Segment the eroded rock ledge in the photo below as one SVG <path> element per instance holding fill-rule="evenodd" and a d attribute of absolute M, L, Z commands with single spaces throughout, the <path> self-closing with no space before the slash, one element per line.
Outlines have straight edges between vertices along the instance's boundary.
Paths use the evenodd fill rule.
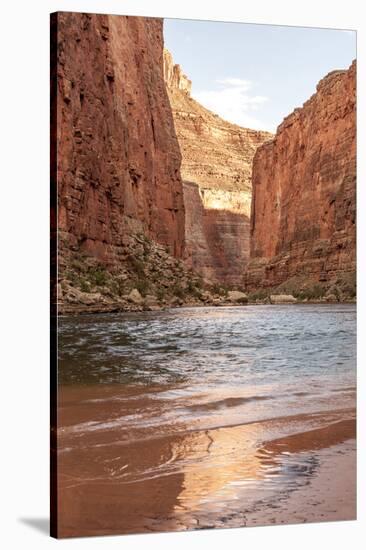
<path fill-rule="evenodd" d="M 64 263 L 58 289 L 59 307 L 60 314 L 130 311 L 152 311 L 170 307 L 212 305 L 216 306 L 229 305 L 241 305 L 248 302 L 245 293 L 229 291 L 221 286 L 205 282 L 201 276 L 189 269 L 183 261 L 172 257 L 164 247 L 151 240 L 142 233 L 131 237 L 129 245 L 124 248 L 124 253 L 118 265 L 107 266 L 84 252 L 75 253 L 69 252 L 63 259 Z"/>

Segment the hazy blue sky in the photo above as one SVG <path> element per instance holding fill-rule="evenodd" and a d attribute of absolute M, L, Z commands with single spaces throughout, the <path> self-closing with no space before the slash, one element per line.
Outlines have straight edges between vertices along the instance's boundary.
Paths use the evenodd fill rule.
<path fill-rule="evenodd" d="M 294 108 L 299 107 L 315 92 L 317 82 L 331 70 L 347 68 L 356 56 L 356 33 L 351 31 L 263 25 L 170 19 L 165 19 L 164 24 L 165 45 L 172 53 L 175 63 L 179 63 L 192 82 L 192 95 L 204 105 L 226 119 L 243 126 L 274 131 L 277 126 Z"/>

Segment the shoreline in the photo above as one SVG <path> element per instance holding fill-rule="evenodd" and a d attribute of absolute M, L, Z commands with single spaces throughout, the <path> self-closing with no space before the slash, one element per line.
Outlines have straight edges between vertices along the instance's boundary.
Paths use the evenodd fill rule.
<path fill-rule="evenodd" d="M 291 457 L 285 457 L 299 466 L 307 462 L 316 464 L 306 481 L 296 486 L 277 491 L 273 489 L 268 496 L 263 488 L 258 487 L 258 499 L 248 496 L 244 485 L 242 493 L 238 492 L 235 501 L 231 502 L 224 499 L 220 505 L 214 502 L 206 508 L 194 510 L 199 501 L 195 485 L 199 478 L 197 474 L 206 476 L 205 470 L 182 474 L 153 477 L 144 482 L 127 485 L 129 496 L 124 495 L 125 488 L 121 494 L 117 478 L 116 485 L 99 481 L 85 484 L 80 480 L 65 479 L 59 488 L 60 507 L 62 502 L 59 537 L 64 538 L 88 536 L 188 531 L 210 529 L 235 528 L 357 520 L 356 493 L 356 450 L 355 439 L 348 439 L 340 443 L 314 451 L 294 453 Z M 219 477 L 209 475 L 209 487 L 214 491 L 220 490 L 222 475 L 219 468 Z M 110 509 L 107 517 L 103 512 L 105 506 Z M 154 446 L 150 451 L 156 456 L 157 450 Z M 140 453 L 146 448 L 141 441 Z"/>
<path fill-rule="evenodd" d="M 196 530 L 214 528 L 227 528 L 356 519 L 356 480 L 355 411 L 340 410 L 255 421 L 250 424 L 203 426 L 192 433 L 176 426 L 171 432 L 164 428 L 158 438 L 154 422 L 143 429 L 129 427 L 121 420 L 140 410 L 149 410 L 144 391 L 139 394 L 121 392 L 119 387 L 109 388 L 107 394 L 100 394 L 100 387 L 64 387 L 59 404 L 58 453 L 60 472 L 58 483 L 61 537 Z M 153 398 L 155 408 L 158 402 Z"/>
<path fill-rule="evenodd" d="M 295 306 L 299 305 L 303 306 L 312 305 L 329 305 L 334 306 L 341 305 L 357 305 L 357 300 L 349 300 L 333 302 L 322 300 L 307 300 L 305 301 L 288 302 L 278 303 L 269 303 L 265 301 L 260 302 L 258 301 L 238 304 L 236 303 L 212 303 L 200 304 L 186 303 L 179 305 L 153 306 L 155 308 L 132 307 L 126 308 L 118 304 L 102 305 L 98 306 L 94 305 L 89 306 L 83 305 L 67 306 L 65 309 L 62 304 L 63 311 L 59 311 L 60 304 L 57 304 L 57 317 L 62 317 L 84 315 L 104 314 L 113 313 L 135 313 L 162 312 L 171 310 L 189 308 L 206 308 L 211 307 L 220 308 L 235 307 L 235 308 L 251 306 Z"/>
<path fill-rule="evenodd" d="M 247 514 L 247 527 L 270 525 L 326 522 L 335 521 L 352 521 L 357 519 L 357 472 L 356 439 L 349 439 L 342 443 L 331 446 L 317 452 L 320 464 L 318 471 L 307 485 L 290 493 L 283 498 L 262 508 Z"/>

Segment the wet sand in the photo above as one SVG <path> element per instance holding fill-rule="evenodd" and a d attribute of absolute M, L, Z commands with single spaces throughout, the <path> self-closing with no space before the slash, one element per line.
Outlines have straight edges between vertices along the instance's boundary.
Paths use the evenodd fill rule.
<path fill-rule="evenodd" d="M 305 523 L 331 521 L 355 520 L 357 515 L 356 506 L 356 442 L 354 438 L 346 442 L 318 452 L 319 466 L 318 471 L 306 486 L 285 496 L 275 503 L 271 503 L 247 515 L 246 526 Z"/>
<path fill-rule="evenodd" d="M 273 416 L 259 421 L 236 423 L 236 401 L 227 401 L 224 415 L 221 400 L 216 411 L 209 402 L 207 409 L 212 415 L 202 420 L 202 405 L 195 410 L 197 421 L 187 424 L 179 419 L 166 425 L 155 422 L 153 418 L 164 418 L 157 397 L 161 389 L 152 386 L 147 393 L 143 387 L 126 388 L 115 386 L 61 387 L 59 405 L 58 456 L 58 495 L 59 517 L 58 533 L 60 537 L 190 530 L 196 529 L 354 519 L 356 515 L 355 474 L 356 470 L 355 433 L 355 409 L 351 407 L 323 410 L 306 413 Z M 259 406 L 245 398 L 245 407 Z M 169 391 L 174 395 L 173 386 Z"/>

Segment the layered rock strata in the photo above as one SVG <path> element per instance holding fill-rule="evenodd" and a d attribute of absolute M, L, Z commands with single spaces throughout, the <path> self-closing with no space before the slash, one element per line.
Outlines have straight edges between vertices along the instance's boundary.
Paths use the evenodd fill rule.
<path fill-rule="evenodd" d="M 251 180 L 252 160 L 257 147 L 272 136 L 268 133 L 243 128 L 225 121 L 198 103 L 191 95 L 191 82 L 183 72 L 180 66 L 174 63 L 170 52 L 164 49 L 164 72 L 176 130 L 182 156 L 181 174 L 184 181 L 184 197 L 186 212 L 185 238 L 186 242 L 186 260 L 188 265 L 199 271 L 205 278 L 235 285 L 242 281 L 242 275 L 249 257 L 249 221 L 251 202 Z"/>
<path fill-rule="evenodd" d="M 185 245 L 185 218 L 182 181 L 180 171 L 181 157 L 163 72 L 163 47 L 162 20 L 148 18 L 97 15 L 73 13 L 52 14 L 51 24 L 52 68 L 51 78 L 52 138 L 52 197 L 57 193 L 57 217 L 58 285 L 54 285 L 54 300 L 58 302 L 58 312 L 65 313 L 150 309 L 172 305 L 212 303 L 218 305 L 230 299 L 219 285 L 209 286 L 183 260 Z M 189 92 L 190 83 L 175 69 L 169 77 L 182 93 Z"/>
<path fill-rule="evenodd" d="M 356 62 L 347 70 L 333 71 L 320 81 L 315 94 L 299 109 L 290 114 L 278 128 L 274 139 L 262 145 L 255 154 L 253 165 L 253 194 L 251 212 L 251 260 L 245 279 L 248 290 L 288 284 L 290 290 L 302 291 L 311 284 L 320 285 L 328 288 L 337 283 L 347 285 L 349 293 L 353 293 L 356 263 L 356 231 L 355 227 L 356 209 Z"/>
<path fill-rule="evenodd" d="M 241 283 L 242 274 L 247 262 L 249 251 L 249 218 L 245 212 L 246 201 L 250 200 L 250 194 L 239 191 L 227 191 L 215 189 L 201 188 L 197 183 L 184 181 L 183 185 L 186 208 L 186 263 L 193 269 L 201 273 L 204 278 L 211 281 L 218 281 L 224 284 L 235 286 Z"/>
<path fill-rule="evenodd" d="M 163 74 L 163 23 L 161 19 L 72 13 L 57 13 L 56 17 L 57 63 L 57 121 L 57 163 L 59 252 L 62 260 L 66 252 L 72 250 L 87 253 L 108 265 L 115 265 L 123 254 L 132 234 L 143 233 L 163 246 L 174 256 L 181 257 L 184 250 L 184 207 L 180 166 L 181 158 Z"/>

